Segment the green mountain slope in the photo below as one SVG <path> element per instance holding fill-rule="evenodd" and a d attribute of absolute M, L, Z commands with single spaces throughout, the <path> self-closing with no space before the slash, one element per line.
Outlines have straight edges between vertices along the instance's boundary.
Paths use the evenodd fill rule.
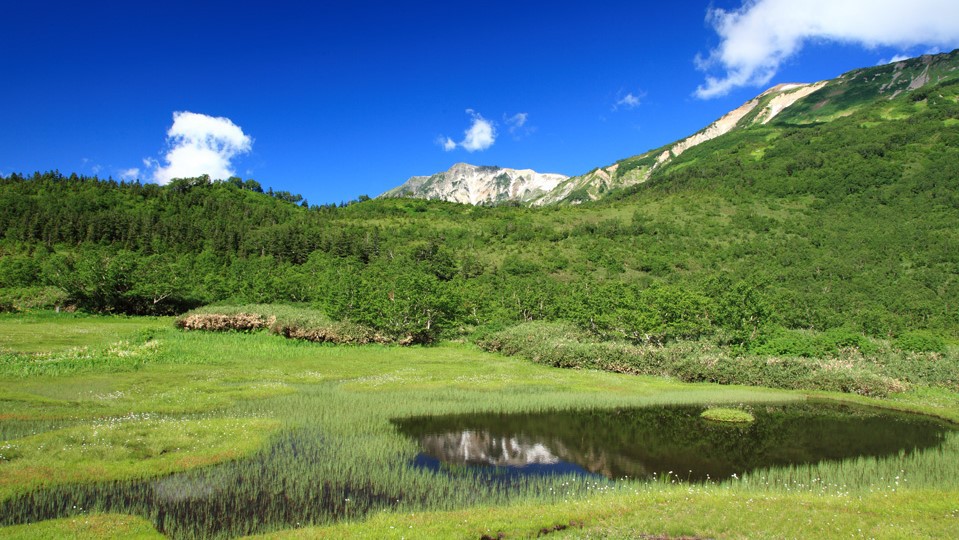
<path fill-rule="evenodd" d="M 96 311 L 141 313 L 174 312 L 210 302 L 296 302 L 312 304 L 332 317 L 371 326 L 398 339 L 465 335 L 479 328 L 529 321 L 569 321 L 594 336 L 657 343 L 700 337 L 751 347 L 769 346 L 798 332 L 838 330 L 884 338 L 922 329 L 950 340 L 959 336 L 959 83 L 947 75 L 918 89 L 858 100 L 842 116 L 826 109 L 784 111 L 766 124 L 743 116 L 747 126 L 693 146 L 659 165 L 647 181 L 613 191 L 601 201 L 538 208 L 484 207 L 403 198 L 364 201 L 341 208 L 305 208 L 233 183 L 193 179 L 162 187 L 45 174 L 0 178 L 0 308 L 18 309 L 46 302 Z M 843 99 L 838 82 L 813 91 L 808 99 Z M 642 169 L 642 157 L 620 162 L 617 175 Z"/>
<path fill-rule="evenodd" d="M 780 127 L 825 123 L 851 115 L 865 108 L 876 108 L 873 121 L 903 119 L 915 113 L 909 102 L 923 103 L 930 94 L 931 89 L 959 78 L 959 50 L 947 54 L 927 55 L 881 66 L 854 70 L 835 79 L 809 84 L 782 84 L 768 90 L 690 137 L 566 180 L 553 191 L 536 200 L 535 204 L 574 203 L 600 199 L 611 192 L 650 180 L 668 163 L 692 147 L 737 131 L 771 126 Z M 892 101 L 905 94 L 909 99 Z"/>

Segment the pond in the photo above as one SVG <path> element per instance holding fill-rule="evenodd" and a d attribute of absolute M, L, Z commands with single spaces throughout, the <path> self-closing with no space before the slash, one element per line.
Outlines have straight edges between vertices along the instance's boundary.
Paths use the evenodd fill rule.
<path fill-rule="evenodd" d="M 561 488 L 563 498 L 586 495 L 595 484 L 629 484 L 619 479 L 652 479 L 672 470 L 683 481 L 724 480 L 754 469 L 870 455 L 878 464 L 892 455 L 898 472 L 902 456 L 913 453 L 920 459 L 906 474 L 927 467 L 937 482 L 953 482 L 956 431 L 933 419 L 873 409 L 822 403 L 744 405 L 757 419 L 747 426 L 717 424 L 698 418 L 704 406 L 679 406 L 515 414 L 480 414 L 396 420 L 382 431 L 397 444 L 382 452 L 373 448 L 357 448 L 310 422 L 278 433 L 263 450 L 248 458 L 156 478 L 48 486 L 0 502 L 0 526 L 96 512 L 113 512 L 138 515 L 150 520 L 159 531 L 174 539 L 230 538 L 316 523 L 360 519 L 371 512 L 394 508 L 412 512 L 504 503 L 531 494 L 545 495 Z M 2 432 L 10 438 L 60 427 L 55 423 L 4 423 Z M 323 407 L 322 393 L 313 401 L 292 401 L 306 411 Z M 362 475 L 341 465 L 357 462 L 353 455 L 364 455 Z M 301 394 L 274 399 L 296 400 Z M 858 471 L 869 464 L 850 467 Z"/>
<path fill-rule="evenodd" d="M 400 432 L 417 440 L 422 450 L 413 462 L 416 466 L 439 471 L 465 467 L 496 480 L 526 475 L 566 474 L 597 475 L 611 479 L 650 479 L 668 474 L 692 482 L 719 480 L 764 468 L 817 463 L 859 457 L 881 457 L 910 453 L 941 444 L 950 428 L 935 419 L 878 409 L 823 402 L 802 402 L 796 403 L 743 405 L 756 419 L 749 424 L 731 424 L 702 419 L 700 415 L 706 406 L 662 406 L 627 409 L 501 414 L 492 413 L 406 419 L 394 421 Z"/>

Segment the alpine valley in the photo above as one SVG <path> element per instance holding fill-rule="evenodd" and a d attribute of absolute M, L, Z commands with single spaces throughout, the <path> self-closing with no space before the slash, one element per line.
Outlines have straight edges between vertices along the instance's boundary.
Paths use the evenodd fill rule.
<path fill-rule="evenodd" d="M 830 81 L 776 85 L 688 138 L 574 176 L 459 164 L 431 176 L 415 177 L 383 196 L 314 206 L 293 192 L 267 189 L 253 179 L 178 178 L 165 185 L 47 172 L 0 176 L 0 538 L 532 538 L 954 538 L 959 526 L 959 59 L 958 51 L 856 70 Z"/>
<path fill-rule="evenodd" d="M 429 177 L 415 177 L 381 197 L 340 205 L 312 206 L 293 193 L 263 189 L 255 180 L 212 181 L 207 177 L 177 179 L 165 186 L 48 173 L 0 178 L 0 306 L 11 311 L 42 305 L 109 313 L 167 314 L 216 302 L 292 302 L 315 307 L 336 323 L 358 325 L 376 339 L 409 343 L 472 335 L 478 329 L 536 321 L 568 323 L 596 338 L 660 344 L 706 336 L 749 349 L 787 350 L 783 341 L 833 329 L 884 339 L 920 329 L 947 338 L 959 337 L 959 189 L 959 50 L 849 72 L 836 79 L 809 84 L 781 84 L 763 93 L 690 137 L 575 177 L 461 164 Z"/>

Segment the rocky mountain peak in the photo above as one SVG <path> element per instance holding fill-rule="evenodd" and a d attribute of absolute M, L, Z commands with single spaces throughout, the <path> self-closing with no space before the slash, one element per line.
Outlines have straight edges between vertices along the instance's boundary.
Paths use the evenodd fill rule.
<path fill-rule="evenodd" d="M 444 200 L 477 205 L 499 203 L 507 201 L 530 202 L 541 197 L 552 190 L 568 177 L 562 174 L 548 173 L 540 173 L 527 168 L 519 170 L 494 166 L 477 166 L 465 163 L 456 163 L 446 171 L 427 176 L 414 176 L 398 187 L 385 193 L 380 197 L 411 197 Z"/>

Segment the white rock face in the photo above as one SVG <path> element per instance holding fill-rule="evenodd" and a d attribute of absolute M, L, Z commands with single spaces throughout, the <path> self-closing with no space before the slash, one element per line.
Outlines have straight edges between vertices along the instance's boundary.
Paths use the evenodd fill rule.
<path fill-rule="evenodd" d="M 428 176 L 414 176 L 400 186 L 385 193 L 380 197 L 412 196 L 418 198 L 437 199 L 474 205 L 507 201 L 528 202 L 541 197 L 554 189 L 569 177 L 561 174 L 541 173 L 528 169 L 520 170 L 490 166 L 476 166 L 458 162 L 447 171 Z"/>
<path fill-rule="evenodd" d="M 669 160 L 669 154 L 673 157 L 678 156 L 688 149 L 728 133 L 740 125 L 743 119 L 761 103 L 765 97 L 772 95 L 752 122 L 766 124 L 781 112 L 802 98 L 823 87 L 829 81 L 823 81 L 812 84 L 784 84 L 773 87 L 719 119 L 700 132 L 677 143 L 661 156 L 658 161 L 660 165 Z"/>

